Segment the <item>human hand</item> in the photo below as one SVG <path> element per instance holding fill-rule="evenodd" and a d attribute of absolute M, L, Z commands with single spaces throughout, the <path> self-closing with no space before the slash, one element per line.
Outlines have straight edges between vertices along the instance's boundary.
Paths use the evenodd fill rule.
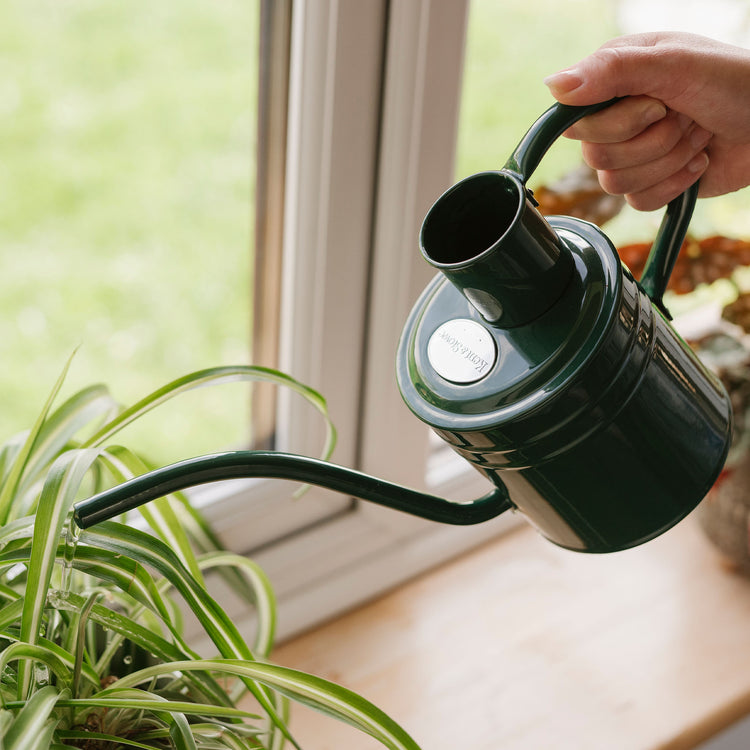
<path fill-rule="evenodd" d="M 699 36 L 681 33 L 650 33 L 625 36 L 612 40 L 584 60 L 544 80 L 554 97 L 566 105 L 589 105 L 617 97 L 626 97 L 604 110 L 580 120 L 564 134 L 581 141 L 584 161 L 597 172 L 604 191 L 624 195 L 631 205 L 644 211 L 662 207 L 700 178 L 699 196 L 710 197 L 737 190 L 750 184 L 750 51 Z"/>

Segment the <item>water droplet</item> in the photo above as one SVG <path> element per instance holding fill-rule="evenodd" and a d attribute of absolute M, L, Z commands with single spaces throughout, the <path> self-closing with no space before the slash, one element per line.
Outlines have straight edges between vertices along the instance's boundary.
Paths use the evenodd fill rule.
<path fill-rule="evenodd" d="M 50 676 L 49 669 L 45 666 L 41 665 L 37 665 L 34 670 L 34 680 L 37 685 L 42 687 L 47 685 L 50 681 Z"/>
<path fill-rule="evenodd" d="M 123 657 L 123 663 L 126 665 L 131 665 L 133 662 L 133 658 L 131 655 L 127 655 Z"/>
<path fill-rule="evenodd" d="M 73 518 L 71 517 L 65 532 L 63 559 L 62 571 L 60 589 L 65 592 L 70 589 L 74 560 L 80 535 L 80 529 Z"/>

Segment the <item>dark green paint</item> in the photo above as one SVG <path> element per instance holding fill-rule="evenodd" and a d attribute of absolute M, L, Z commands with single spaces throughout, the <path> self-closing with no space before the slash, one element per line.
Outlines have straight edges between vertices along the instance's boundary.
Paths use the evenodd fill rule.
<path fill-rule="evenodd" d="M 502 170 L 469 177 L 446 192 L 427 214 L 421 235 L 422 253 L 441 273 L 425 290 L 406 323 L 397 358 L 398 383 L 408 407 L 494 484 L 495 490 L 472 502 L 458 504 L 322 461 L 283 453 L 243 451 L 196 458 L 146 474 L 76 505 L 75 519 L 84 528 L 163 495 L 201 483 L 239 477 L 277 477 L 315 484 L 443 523 L 474 524 L 516 507 L 550 540 L 569 549 L 605 553 L 645 542 L 675 524 L 697 505 L 720 473 L 731 438 L 731 407 L 725 391 L 668 324 L 661 299 L 692 214 L 697 186 L 669 205 L 640 286 L 622 266 L 611 242 L 593 225 L 567 217 L 542 218 L 525 183 L 553 141 L 578 118 L 607 106 L 610 102 L 584 109 L 554 105 L 533 125 Z M 478 381 L 458 386 L 439 376 L 428 358 L 428 341 L 441 324 L 465 318 L 480 323 L 494 340 L 498 355 L 493 368 Z"/>
<path fill-rule="evenodd" d="M 74 519 L 79 527 L 86 528 L 124 513 L 154 499 L 201 484 L 236 478 L 278 478 L 316 485 L 441 523 L 464 525 L 476 524 L 493 518 L 511 507 L 506 490 L 500 487 L 469 503 L 461 504 L 410 489 L 328 462 L 308 457 L 271 451 L 234 451 L 190 459 L 145 474 L 77 504 L 74 511 Z"/>

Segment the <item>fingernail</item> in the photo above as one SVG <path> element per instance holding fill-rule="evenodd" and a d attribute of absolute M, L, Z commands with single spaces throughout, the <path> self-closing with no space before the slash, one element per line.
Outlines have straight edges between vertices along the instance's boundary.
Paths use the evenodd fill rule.
<path fill-rule="evenodd" d="M 582 85 L 583 79 L 576 69 L 572 68 L 558 72 L 544 79 L 544 84 L 548 86 L 553 94 L 564 94 L 569 93 Z"/>
<path fill-rule="evenodd" d="M 695 174 L 703 172 L 707 168 L 709 161 L 708 155 L 704 152 L 701 152 L 690 161 L 687 166 L 688 171 Z"/>

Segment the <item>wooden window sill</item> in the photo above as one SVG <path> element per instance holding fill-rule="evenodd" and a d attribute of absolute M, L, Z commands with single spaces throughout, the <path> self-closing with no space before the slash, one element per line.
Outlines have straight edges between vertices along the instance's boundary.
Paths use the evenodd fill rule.
<path fill-rule="evenodd" d="M 683 750 L 694 747 L 750 712 L 750 580 L 727 570 L 692 518 L 653 542 L 626 552 L 594 557 L 557 549 L 525 526 L 374 601 L 278 648 L 275 661 L 326 677 L 361 693 L 396 719 L 425 750 L 522 750 Z M 296 706 L 292 727 L 301 745 L 316 750 L 372 750 L 383 746 L 349 728 Z"/>

